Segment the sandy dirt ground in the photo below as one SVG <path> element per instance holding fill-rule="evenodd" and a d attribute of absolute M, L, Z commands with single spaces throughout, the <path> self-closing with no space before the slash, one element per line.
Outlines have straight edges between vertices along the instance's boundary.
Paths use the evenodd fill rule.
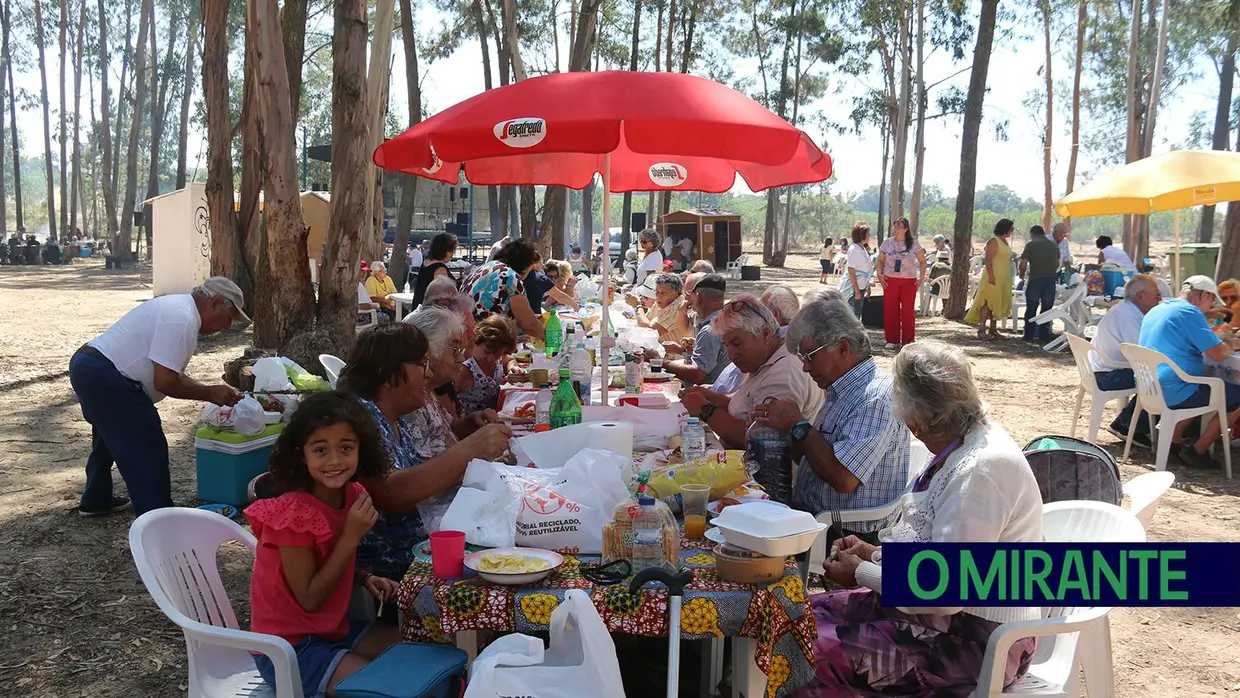
<path fill-rule="evenodd" d="M 126 537 L 132 513 L 86 521 L 75 514 L 91 435 L 66 378 L 71 353 L 151 294 L 149 268 L 110 273 L 90 260 L 67 267 L 0 267 L 0 627 L 8 650 L 0 658 L 0 683 L 10 692 L 34 696 L 183 696 L 187 677 L 184 636 L 158 610 L 137 578 Z M 1112 615 L 1116 684 L 1118 696 L 1191 697 L 1240 692 L 1240 609 L 1189 609 L 1117 609 Z M 1078 380 L 1069 355 L 1050 355 L 1011 336 L 996 343 L 977 343 L 969 327 L 935 318 L 918 320 L 918 335 L 959 344 L 972 356 L 983 393 L 994 416 L 1022 443 L 1036 435 L 1069 431 Z M 1219 473 L 1203 473 L 1172 464 L 1178 480 L 1157 511 L 1150 535 L 1153 540 L 1240 541 L 1239 486 Z M 193 434 L 201 405 L 168 399 L 159 405 L 170 445 L 175 502 L 195 505 Z M 200 380 L 217 381 L 224 361 L 239 354 L 249 334 L 235 331 L 201 341 L 188 373 Z M 787 283 L 800 293 L 817 285 L 817 255 L 795 255 L 786 269 L 764 269 L 762 282 L 730 283 L 729 291 L 758 291 L 772 283 Z M 249 553 L 226 545 L 220 556 L 224 579 L 244 628 L 248 618 Z M 1152 469 L 1152 454 L 1136 448 L 1131 460 L 1120 463 L 1125 480 Z M 1119 457 L 1123 445 L 1104 431 L 1100 443 Z M 891 353 L 878 349 L 880 365 L 890 365 Z"/>

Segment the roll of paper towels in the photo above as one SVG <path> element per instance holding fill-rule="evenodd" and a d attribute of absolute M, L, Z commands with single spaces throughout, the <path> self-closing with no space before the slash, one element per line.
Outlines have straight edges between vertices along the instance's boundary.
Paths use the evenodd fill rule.
<path fill-rule="evenodd" d="M 634 433 L 632 424 L 616 422 L 597 422 L 585 424 L 588 431 L 587 438 L 587 447 L 612 452 L 631 459 L 633 452 Z"/>

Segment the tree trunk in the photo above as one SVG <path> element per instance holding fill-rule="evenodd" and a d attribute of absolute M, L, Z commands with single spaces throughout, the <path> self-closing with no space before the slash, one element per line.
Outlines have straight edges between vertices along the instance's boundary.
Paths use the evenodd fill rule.
<path fill-rule="evenodd" d="M 1140 126 L 1141 116 L 1138 85 L 1138 61 L 1140 46 L 1140 32 L 1142 0 L 1132 0 L 1131 11 L 1130 32 L 1128 46 L 1127 83 L 1127 126 L 1125 156 L 1125 162 L 1130 163 L 1140 159 Z M 1131 253 L 1134 249 L 1134 216 L 1124 215 L 1122 247 Z"/>
<path fill-rule="evenodd" d="M 892 136 L 890 121 L 880 124 L 880 130 L 882 137 L 882 148 L 877 218 L 874 234 L 880 244 L 884 237 L 883 233 L 886 229 L 885 224 L 885 214 L 889 209 L 888 200 L 887 177 L 888 171 L 887 166 L 889 161 Z"/>
<path fill-rule="evenodd" d="M 923 73 L 924 65 L 925 0 L 917 0 L 917 25 L 916 72 L 917 122 L 915 135 L 914 156 L 915 161 L 914 172 L 914 182 L 909 207 L 911 231 L 915 236 L 919 231 L 920 204 L 924 173 L 925 137 L 925 123 L 927 106 L 927 97 Z"/>
<path fill-rule="evenodd" d="M 949 318 L 958 320 L 964 317 L 972 253 L 972 233 L 977 169 L 977 146 L 983 114 L 983 105 L 999 0 L 982 0 L 978 32 L 963 121 L 960 174 L 955 215 L 954 236 L 954 254 L 950 292 L 945 313 Z"/>
<path fill-rule="evenodd" d="M 6 68 L 8 85 L 8 103 L 10 119 L 12 148 L 14 167 L 13 173 L 16 223 L 18 232 L 24 232 L 23 199 L 21 183 L 20 138 L 16 120 L 16 92 L 13 74 L 13 65 L 10 52 L 11 8 L 9 0 L 4 0 L 3 35 L 3 59 Z M 106 56 L 106 47 L 103 51 Z"/>
<path fill-rule="evenodd" d="M 195 17 L 192 6 L 187 21 L 187 45 L 184 77 L 181 98 L 177 158 L 177 165 L 174 189 L 178 190 L 184 188 L 187 182 L 187 154 L 189 130 L 189 116 L 193 93 L 192 89 L 194 72 L 194 63 L 197 52 L 197 40 L 201 25 L 201 20 Z"/>
<path fill-rule="evenodd" d="M 563 232 L 567 212 L 568 188 L 561 186 L 550 186 L 545 189 L 541 226 L 543 246 L 550 252 L 550 258 L 565 259 L 565 236 Z M 580 72 L 589 69 L 589 59 L 594 48 L 595 27 L 597 23 L 602 0 L 584 0 L 580 9 L 576 36 L 579 40 L 571 47 L 568 66 L 569 72 Z M 622 232 L 628 228 L 628 224 L 622 222 Z"/>
<path fill-rule="evenodd" d="M 1230 129 L 1230 108 L 1232 100 L 1233 84 L 1236 67 L 1235 55 L 1237 50 L 1237 40 L 1240 33 L 1240 21 L 1232 19 L 1236 24 L 1228 33 L 1228 39 L 1219 77 L 1220 83 L 1219 97 L 1217 103 L 1213 134 L 1212 149 L 1217 150 L 1227 150 L 1229 146 L 1228 140 Z M 1203 206 L 1197 242 L 1202 243 L 1210 243 L 1213 236 L 1215 205 Z"/>
<path fill-rule="evenodd" d="M 693 53 L 693 46 L 699 0 L 687 0 L 689 4 L 689 9 L 688 20 L 685 24 L 684 41 L 680 72 L 688 74 L 692 63 Z M 682 18 L 683 16 L 683 6 L 682 8 Z"/>
<path fill-rule="evenodd" d="M 260 108 L 258 91 L 259 69 L 255 67 L 257 38 L 254 32 L 247 29 L 244 40 L 242 109 L 240 129 L 242 133 L 239 201 L 234 204 L 238 212 L 238 237 L 245 264 L 251 271 L 255 289 L 265 289 L 277 281 L 266 278 L 265 271 L 267 264 L 265 257 L 268 242 L 266 226 L 262 222 L 260 204 L 267 167 L 262 147 L 259 121 L 257 115 Z M 276 322 L 265 318 L 271 311 L 265 303 L 255 307 L 255 332 L 260 334 L 275 326 Z"/>
<path fill-rule="evenodd" d="M 126 21 L 125 30 L 125 48 L 122 57 L 122 69 L 118 85 L 116 129 L 113 142 L 112 161 L 114 165 L 110 184 L 113 201 L 119 201 L 119 179 L 121 144 L 124 139 L 124 123 L 127 117 L 126 109 L 128 104 L 126 97 L 128 86 L 127 77 L 130 65 L 131 46 L 130 42 L 133 36 L 132 27 L 132 12 L 130 0 L 125 0 L 124 4 Z"/>
<path fill-rule="evenodd" d="M 629 71 L 638 71 L 638 57 L 640 49 L 640 23 L 643 0 L 634 0 L 634 7 L 633 26 L 631 35 Z M 631 242 L 631 236 L 633 205 L 633 192 L 627 192 L 623 194 L 622 207 L 621 236 L 621 249 L 627 249 Z M 587 247 L 583 247 L 583 252 L 590 255 L 594 252 Z"/>
<path fill-rule="evenodd" d="M 166 126 L 168 112 L 170 108 L 170 88 L 176 55 L 174 51 L 176 38 L 180 31 L 181 13 L 175 9 L 170 19 L 169 30 L 169 41 L 161 67 L 157 70 L 152 65 L 152 101 L 150 113 L 150 162 L 146 196 L 148 200 L 160 194 L 159 174 L 161 169 L 161 147 Z M 143 220 L 148 246 L 148 254 L 153 261 L 153 205 L 147 204 L 144 208 Z M 158 55 L 156 48 L 156 32 L 153 25 L 150 37 L 150 43 L 152 62 Z"/>
<path fill-rule="evenodd" d="M 356 310 L 357 272 L 370 203 L 366 188 L 356 185 L 370 176 L 370 153 L 366 150 L 371 141 L 365 111 L 367 32 L 365 0 L 336 0 L 334 7 L 332 111 L 333 156 L 332 160 L 331 209 L 319 295 L 319 329 L 343 341 L 352 334 Z"/>
<path fill-rule="evenodd" d="M 1052 47 L 1051 28 L 1052 10 L 1049 0 L 1041 0 L 1045 45 L 1045 59 L 1044 74 L 1046 94 L 1046 118 L 1043 149 L 1044 191 L 1044 206 L 1042 218 L 1042 226 L 1044 230 L 1050 230 L 1053 211 L 1052 167 L 1053 117 L 1053 105 L 1054 89 L 1052 79 Z"/>
<path fill-rule="evenodd" d="M 1158 105 L 1160 98 L 1167 48 L 1169 28 L 1169 0 L 1162 0 L 1161 16 L 1159 27 L 1158 40 L 1152 80 L 1144 126 L 1144 135 L 1140 157 L 1149 157 L 1152 153 Z M 1133 248 L 1127 250 L 1136 264 L 1140 266 L 1148 253 L 1149 241 L 1149 216 L 1145 216 L 1138 227 Z"/>
<path fill-rule="evenodd" d="M 99 183 L 101 179 L 98 167 L 100 159 L 100 145 L 96 142 L 89 157 L 91 182 L 90 207 L 91 216 L 89 224 L 82 227 L 86 235 L 92 239 L 99 239 L 99 226 L 98 203 L 100 195 Z M 93 72 L 87 72 L 88 87 L 87 91 L 89 105 L 90 123 L 93 131 L 96 123 L 95 93 L 93 78 Z M 101 19 L 100 24 L 101 36 L 103 23 Z M 78 179 L 82 179 L 81 172 Z M 105 127 L 103 133 L 107 132 Z"/>
<path fill-rule="evenodd" d="M 206 117 L 207 153 L 207 177 L 205 186 L 212 240 L 211 273 L 234 280 L 248 296 L 252 311 L 259 305 L 251 292 L 253 288 L 252 268 L 245 263 L 235 206 L 232 142 L 233 126 L 230 115 L 228 52 L 229 40 L 228 17 L 229 0 L 202 0 L 202 17 L 204 29 L 202 75 L 202 88 Z M 186 83 L 187 93 L 193 83 Z"/>
<path fill-rule="evenodd" d="M 281 30 L 286 66 L 288 71 L 289 95 L 294 125 L 299 121 L 307 14 L 306 0 L 284 0 L 280 13 Z"/>
<path fill-rule="evenodd" d="M 68 143 L 66 123 L 68 111 L 66 80 L 67 57 L 70 55 L 67 49 L 68 33 L 68 10 L 66 0 L 59 0 L 59 46 L 60 50 L 59 67 L 59 94 L 60 108 L 57 120 L 57 134 L 60 154 L 59 165 L 60 224 L 59 229 L 65 240 L 71 237 L 72 231 L 69 226 L 68 211 L 65 198 L 69 193 L 68 166 Z"/>
<path fill-rule="evenodd" d="M 899 17 L 899 30 L 898 51 L 900 55 L 900 80 L 897 104 L 898 115 L 895 123 L 894 150 L 892 161 L 891 186 L 892 220 L 904 217 L 905 208 L 904 193 L 904 182 L 909 124 L 909 90 L 910 86 L 909 37 L 909 23 L 908 0 L 900 0 L 898 5 Z"/>
<path fill-rule="evenodd" d="M 369 148 L 371 153 L 381 144 L 385 133 L 384 125 L 388 102 L 387 96 L 390 77 L 391 48 L 394 14 L 394 0 L 377 0 L 375 15 L 374 39 L 370 50 L 368 74 L 365 95 L 365 106 L 368 119 Z M 371 163 L 367 173 L 368 213 L 368 222 L 362 250 L 363 258 L 376 260 L 382 256 L 383 242 L 382 171 Z"/>
<path fill-rule="evenodd" d="M 581 238 L 587 242 L 583 247 L 583 252 L 591 255 L 595 255 L 595 250 L 591 249 L 592 245 L 594 228 L 593 215 L 593 205 L 595 190 L 595 185 L 593 180 L 582 190 L 582 207 Z M 604 234 L 601 241 L 603 248 L 603 254 L 609 254 L 609 237 Z"/>
<path fill-rule="evenodd" d="M 389 273 L 400 286 L 409 275 L 407 250 L 412 228 L 414 208 L 419 178 L 411 175 L 401 175 L 401 194 Z M 422 118 L 420 83 L 420 72 L 417 52 L 412 5 L 411 0 L 400 0 L 402 41 L 404 52 L 406 85 L 410 126 L 420 123 Z M 471 187 L 470 196 L 475 195 Z M 471 219 L 471 231 L 474 224 Z"/>
<path fill-rule="evenodd" d="M 1240 202 L 1228 202 L 1225 218 L 1222 243 L 1216 266 L 1215 279 L 1227 279 L 1240 277 Z M 1240 124 L 1238 124 L 1236 150 L 1240 152 Z"/>
<path fill-rule="evenodd" d="M 677 17 L 677 11 L 676 0 L 668 0 L 667 34 L 666 35 L 666 54 L 664 64 L 664 70 L 668 72 L 673 72 L 673 55 L 674 36 Z M 656 47 L 656 52 L 658 51 L 658 47 Z"/>
<path fill-rule="evenodd" d="M 37 50 L 41 82 L 41 97 L 43 113 L 43 131 L 45 150 L 45 165 L 49 234 L 49 241 L 57 241 L 57 224 L 55 200 L 56 181 L 54 177 L 50 130 L 51 129 L 45 55 L 44 29 L 42 11 L 42 0 L 34 0 L 34 15 Z"/>
<path fill-rule="evenodd" d="M 96 230 L 96 235 L 103 231 L 110 243 L 116 239 L 117 231 L 116 199 L 110 184 L 113 180 L 114 162 L 112 158 L 113 148 L 111 141 L 112 134 L 110 122 L 110 94 L 108 84 L 109 65 L 106 10 L 104 0 L 98 0 L 99 18 L 99 48 L 98 67 L 101 78 L 101 121 L 102 183 L 106 225 L 104 231 Z M 18 193 L 18 222 L 21 226 L 20 191 L 20 179 L 16 178 Z M 14 160 L 19 159 L 15 141 L 14 146 Z M 225 32 L 220 38 L 226 49 L 227 44 L 224 40 Z M 5 43 L 7 54 L 7 33 Z"/>
<path fill-rule="evenodd" d="M 472 17 L 480 44 L 485 89 L 490 90 L 493 86 L 493 80 L 487 28 L 482 9 L 481 0 L 473 0 L 471 5 Z M 492 241 L 497 241 L 505 235 L 505 223 L 499 204 L 499 189 L 493 186 L 486 187 L 491 237 Z"/>
<path fill-rule="evenodd" d="M 521 237 L 532 241 L 544 248 L 543 253 L 545 258 L 550 252 L 550 245 L 544 245 L 538 234 L 538 217 L 534 207 L 536 198 L 533 185 L 522 185 L 518 187 L 509 187 L 509 213 L 512 220 L 510 225 L 511 229 L 519 229 Z M 501 7 L 501 17 L 506 54 L 512 69 L 512 83 L 526 79 L 527 75 L 520 49 L 515 0 L 503 0 Z M 520 202 L 519 207 L 517 202 L 518 190 Z M 580 35 L 576 40 L 581 41 Z"/>
<path fill-rule="evenodd" d="M 79 236 L 78 230 L 85 229 L 84 220 L 79 227 L 78 207 L 84 192 L 80 186 L 81 180 L 81 153 L 80 130 L 81 102 L 81 82 L 85 44 L 86 4 L 85 0 L 80 0 L 79 9 L 79 21 L 74 44 L 73 125 L 71 164 L 72 172 L 70 180 L 70 207 L 69 226 L 66 232 Z M 0 231 L 4 231 L 3 208 L 0 204 Z M 85 208 L 83 204 L 82 217 L 85 218 Z M 3 198 L 3 189 L 0 189 L 0 198 Z"/>
<path fill-rule="evenodd" d="M 7 202 L 7 186 L 4 174 L 4 161 L 6 128 L 3 117 L 3 110 L 5 87 L 4 77 L 7 73 L 7 55 L 2 55 L 0 59 L 0 244 L 6 244 L 9 236 Z M 0 22 L 4 22 L 4 12 L 0 9 Z M 18 173 L 14 172 L 14 178 L 18 179 Z"/>
<path fill-rule="evenodd" d="M 797 32 L 793 87 L 791 95 L 792 101 L 792 114 L 790 123 L 795 127 L 798 123 L 798 115 L 800 96 L 802 55 L 803 49 L 803 23 L 804 4 L 801 4 L 796 24 Z M 789 248 L 790 228 L 793 209 L 794 193 L 792 187 L 785 187 L 784 191 L 787 198 L 780 244 L 775 266 L 783 267 L 786 262 L 786 258 Z"/>
<path fill-rule="evenodd" d="M 1076 50 L 1072 98 L 1072 113 L 1071 120 L 1072 124 L 1071 147 L 1065 195 L 1074 191 L 1076 170 L 1079 150 L 1080 126 L 1081 79 L 1085 52 L 1085 33 L 1088 20 L 1088 3 L 1084 0 L 1078 0 L 1078 8 Z"/>
<path fill-rule="evenodd" d="M 153 0 L 143 0 L 141 5 L 135 64 L 135 99 L 132 111 L 132 123 L 127 152 L 127 164 L 124 197 L 122 201 L 120 228 L 118 243 L 121 255 L 128 255 L 132 240 L 133 216 L 137 188 L 139 140 L 141 133 L 142 116 L 146 97 L 146 82 L 144 78 L 147 56 L 147 32 L 152 30 L 153 18 Z"/>

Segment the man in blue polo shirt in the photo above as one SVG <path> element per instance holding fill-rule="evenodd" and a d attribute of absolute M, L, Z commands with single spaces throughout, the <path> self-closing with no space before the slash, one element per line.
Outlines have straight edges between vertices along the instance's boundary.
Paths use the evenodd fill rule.
<path fill-rule="evenodd" d="M 1206 376 L 1205 358 L 1222 362 L 1233 350 L 1210 329 L 1205 313 L 1219 303 L 1216 283 L 1206 275 L 1191 276 L 1184 281 L 1179 298 L 1165 301 L 1149 311 L 1142 324 L 1139 345 L 1162 352 L 1184 372 L 1193 376 Z M 1170 366 L 1160 365 L 1157 372 L 1167 405 L 1174 410 L 1207 406 L 1210 398 L 1210 387 L 1188 383 L 1179 378 Z M 1209 448 L 1220 436 L 1222 427 L 1217 418 L 1213 418 L 1194 444 L 1173 445 L 1173 450 L 1186 465 L 1204 468 L 1216 468 L 1217 464 L 1209 454 Z M 1225 383 L 1229 429 L 1240 419 L 1240 385 Z"/>

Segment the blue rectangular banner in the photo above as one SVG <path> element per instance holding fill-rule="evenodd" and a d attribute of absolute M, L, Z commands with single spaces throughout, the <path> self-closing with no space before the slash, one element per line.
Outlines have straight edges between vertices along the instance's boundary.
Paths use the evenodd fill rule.
<path fill-rule="evenodd" d="M 927 543 L 887 543 L 882 546 L 882 603 L 886 606 L 912 607 L 975 606 L 1008 607 L 1030 606 L 1205 607 L 1240 607 L 1240 543 Z"/>

